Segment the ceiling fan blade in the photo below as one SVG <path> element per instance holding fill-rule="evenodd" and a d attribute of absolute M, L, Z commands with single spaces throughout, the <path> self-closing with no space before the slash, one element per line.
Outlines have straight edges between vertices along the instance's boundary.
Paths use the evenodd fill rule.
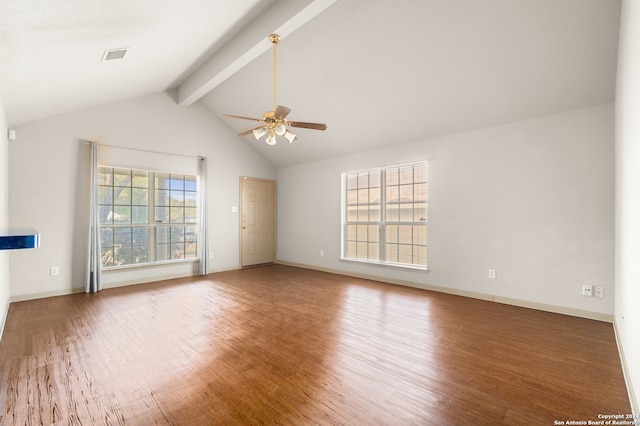
<path fill-rule="evenodd" d="M 274 118 L 278 119 L 276 120 L 281 120 L 285 118 L 291 111 L 292 110 L 288 108 L 283 106 L 278 105 L 274 113 Z"/>
<path fill-rule="evenodd" d="M 249 120 L 254 121 L 263 121 L 263 119 L 254 118 L 250 117 L 241 116 L 229 114 L 223 114 L 222 116 L 225 118 L 233 118 Z"/>
<path fill-rule="evenodd" d="M 310 129 L 321 130 L 326 130 L 327 127 L 326 124 L 320 123 L 298 122 L 288 122 L 287 124 L 292 127 L 306 128 Z"/>
<path fill-rule="evenodd" d="M 248 135 L 253 133 L 253 131 L 259 129 L 263 127 L 264 126 L 260 126 L 255 128 L 249 129 L 240 133 L 238 133 L 238 136 L 243 136 Z"/>

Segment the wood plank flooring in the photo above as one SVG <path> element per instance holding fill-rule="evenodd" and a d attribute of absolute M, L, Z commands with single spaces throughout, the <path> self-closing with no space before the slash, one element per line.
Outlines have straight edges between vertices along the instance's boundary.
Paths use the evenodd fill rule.
<path fill-rule="evenodd" d="M 165 425 L 306 424 L 360 425 L 553 425 L 555 421 L 598 420 L 598 414 L 631 413 L 611 324 L 274 264 L 269 266 L 101 291 L 97 294 L 79 294 L 11 304 L 4 335 L 0 344 L 0 425 Z"/>

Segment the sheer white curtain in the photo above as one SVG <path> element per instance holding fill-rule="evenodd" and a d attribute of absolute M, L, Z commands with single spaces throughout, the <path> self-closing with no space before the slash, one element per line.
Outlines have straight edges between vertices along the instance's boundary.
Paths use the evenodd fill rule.
<path fill-rule="evenodd" d="M 199 229 L 198 252 L 199 262 L 198 271 L 200 275 L 205 275 L 208 271 L 208 247 L 207 236 L 208 232 L 207 225 L 207 188 L 206 184 L 207 168 L 206 156 L 199 159 L 198 166 L 198 194 L 199 198 L 198 209 L 198 223 Z"/>
<path fill-rule="evenodd" d="M 85 281 L 85 292 L 90 293 L 102 290 L 101 277 L 101 262 L 99 225 L 98 204 L 98 142 L 91 142 L 90 178 L 89 221 L 88 257 Z"/>

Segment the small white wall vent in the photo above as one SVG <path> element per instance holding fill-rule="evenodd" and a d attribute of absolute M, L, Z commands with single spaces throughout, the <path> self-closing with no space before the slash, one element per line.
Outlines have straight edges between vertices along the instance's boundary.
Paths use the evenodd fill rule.
<path fill-rule="evenodd" d="M 117 48 L 119 49 L 114 49 L 106 50 L 102 58 L 102 62 L 104 62 L 114 60 L 119 60 L 123 59 L 127 52 L 128 52 L 129 48 Z"/>

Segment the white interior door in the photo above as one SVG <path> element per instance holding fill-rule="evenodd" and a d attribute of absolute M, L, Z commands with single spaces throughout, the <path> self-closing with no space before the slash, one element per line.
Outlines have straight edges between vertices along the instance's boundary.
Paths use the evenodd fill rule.
<path fill-rule="evenodd" d="M 241 180 L 241 261 L 243 267 L 274 262 L 275 258 L 275 229 L 276 225 L 275 190 L 275 181 L 244 177 Z"/>

